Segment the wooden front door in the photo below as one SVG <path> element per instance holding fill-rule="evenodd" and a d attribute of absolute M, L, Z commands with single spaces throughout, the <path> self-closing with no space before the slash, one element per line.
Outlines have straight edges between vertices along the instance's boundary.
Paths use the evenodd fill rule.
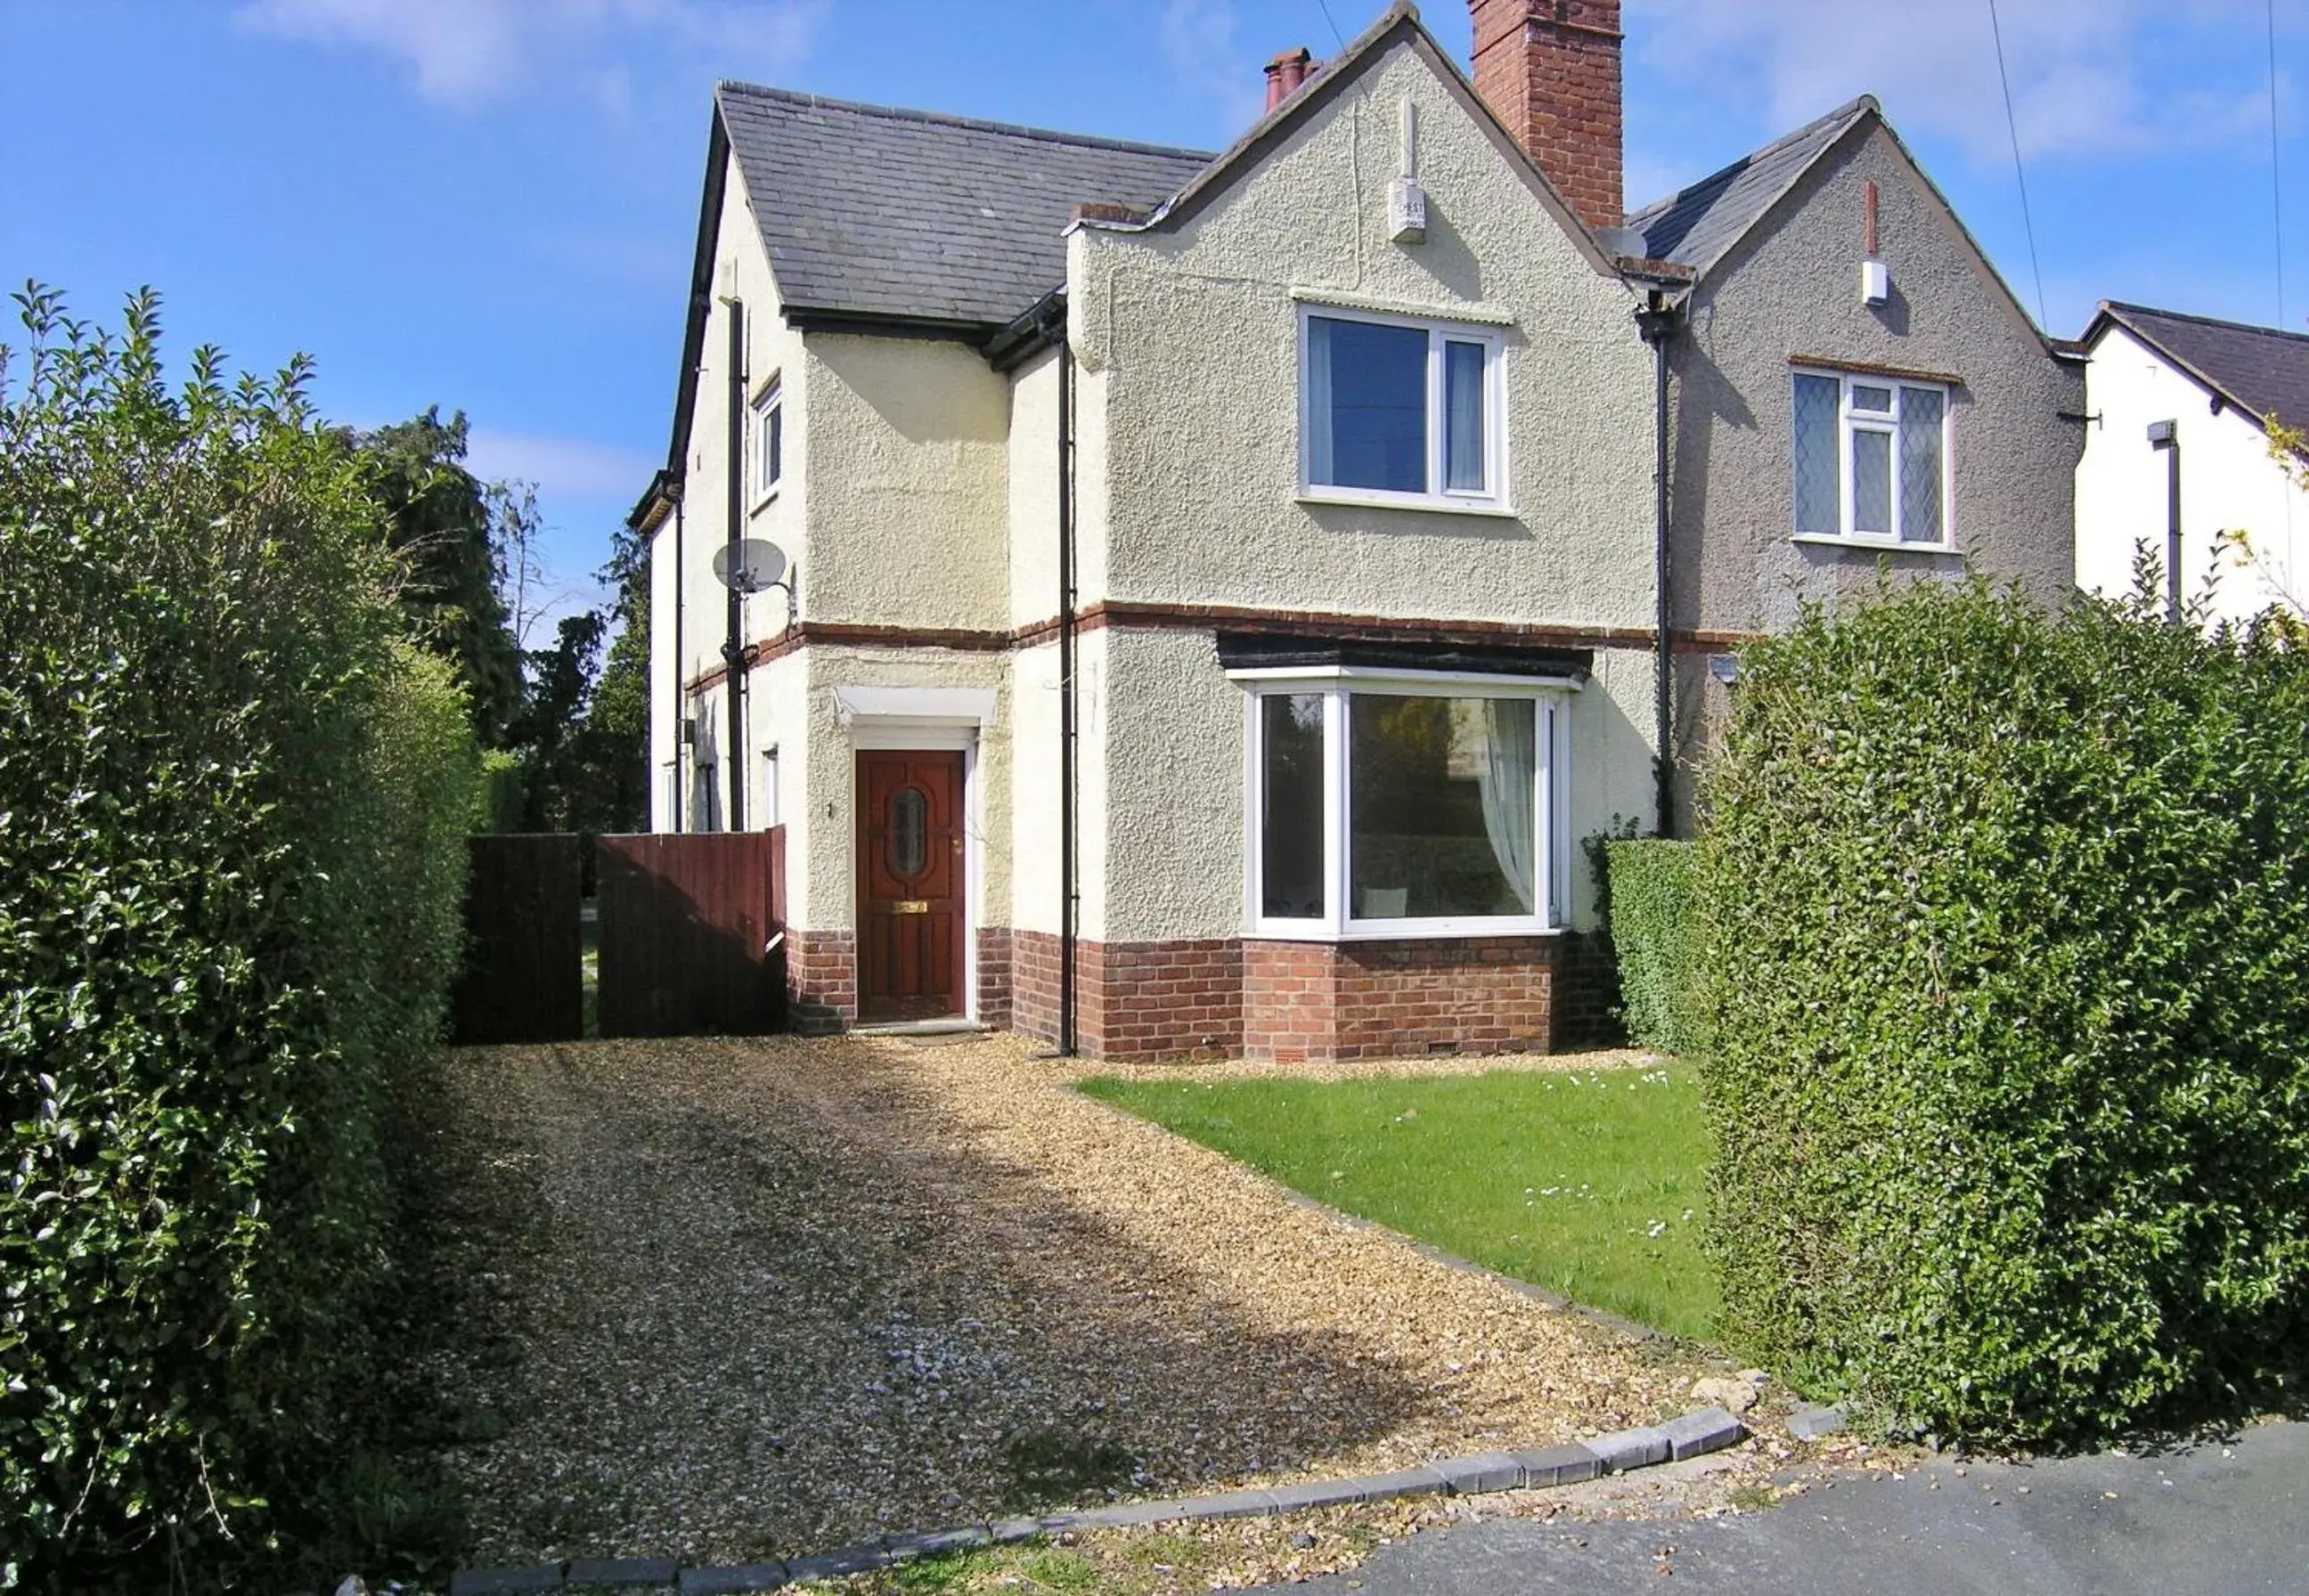
<path fill-rule="evenodd" d="M 859 1011 L 861 1022 L 942 1018 L 963 1014 L 965 841 L 963 820 L 963 755 L 958 752 L 860 751 L 857 769 L 860 942 Z"/>

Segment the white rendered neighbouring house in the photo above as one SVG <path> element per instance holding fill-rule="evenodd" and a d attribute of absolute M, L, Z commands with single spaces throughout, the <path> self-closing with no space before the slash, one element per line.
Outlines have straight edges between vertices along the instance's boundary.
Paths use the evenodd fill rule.
<path fill-rule="evenodd" d="M 1929 191 L 1889 269 L 1917 300 L 1893 327 L 1862 300 L 1861 190 L 1898 151 L 1868 101 L 1775 167 L 1775 183 L 1690 190 L 1632 219 L 1621 214 L 1617 0 L 1475 0 L 1473 82 L 1402 4 L 1326 65 L 1278 56 L 1265 117 L 1216 158 L 724 84 L 717 92 L 672 448 L 634 522 L 652 537 L 653 826 L 787 828 L 789 985 L 803 1027 L 964 1015 L 1125 1059 L 1219 1052 L 1284 1059 L 1552 1046 L 1602 993 L 1586 838 L 1661 814 L 1666 642 L 1694 659 L 1771 624 L 1759 551 L 1794 547 L 1810 589 L 1832 597 L 1887 556 L 1934 574 L 1977 550 L 2001 567 L 2066 569 L 2074 427 L 2038 426 L 2033 409 L 2081 395 Z M 1914 491 L 1881 534 L 1872 523 L 1876 438 L 1943 471 L 1930 539 Z M 1742 325 L 1742 286 L 1803 249 L 1820 310 Z M 772 542 L 791 563 L 791 587 L 732 599 L 710 564 L 738 538 Z M 1661 442 L 1740 517 L 1672 525 L 1654 476 Z M 1825 468 L 1861 519 L 1796 542 L 1803 482 Z M 2058 552 L 2002 541 L 2014 488 L 2057 520 Z M 1803 379 L 1869 375 L 1812 439 Z M 1960 417 L 1982 404 L 2029 420 L 1967 451 Z M 1690 619 L 1659 582 L 1662 548 L 1692 563 Z M 1718 437 L 1689 468 L 1682 451 L 1738 410 L 1763 442 Z M 1746 584 L 1711 584 L 1719 539 Z"/>
<path fill-rule="evenodd" d="M 2203 601 L 2206 623 L 2243 622 L 2278 604 L 2298 608 L 2305 597 L 2303 557 L 2309 556 L 2309 496 L 2270 453 L 2266 417 L 2298 430 L 2309 418 L 2309 335 L 2114 302 L 2103 303 L 2081 341 L 2088 353 L 2088 402 L 2091 421 L 2077 476 L 2077 585 L 2115 597 L 2132 591 L 2138 556 L 2149 554 L 2168 582 L 2176 570 L 2183 602 Z M 2251 557 L 2220 542 L 2220 533 L 2244 531 Z M 2179 560 L 2172 563 L 2169 548 L 2177 530 Z"/>

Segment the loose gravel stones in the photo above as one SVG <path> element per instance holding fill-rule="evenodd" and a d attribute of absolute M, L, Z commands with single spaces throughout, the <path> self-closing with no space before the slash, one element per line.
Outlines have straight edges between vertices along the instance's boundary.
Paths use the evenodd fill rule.
<path fill-rule="evenodd" d="M 1066 1090 L 1088 1066 L 1040 1058 L 1024 1038 L 999 1036 L 929 1048 L 873 1038 L 609 1042 L 459 1052 L 446 1066 L 456 1110 L 436 1155 L 451 1178 L 439 1225 L 471 1281 L 460 1336 L 432 1374 L 465 1421 L 447 1468 L 471 1517 L 470 1564 L 519 1566 L 587 1557 L 680 1556 L 698 1564 L 762 1565 L 897 1532 L 1138 1497 L 1262 1489 L 1647 1424 L 1678 1411 L 1697 1369 L 1650 1348 L 1292 1198 L 1258 1174 Z"/>

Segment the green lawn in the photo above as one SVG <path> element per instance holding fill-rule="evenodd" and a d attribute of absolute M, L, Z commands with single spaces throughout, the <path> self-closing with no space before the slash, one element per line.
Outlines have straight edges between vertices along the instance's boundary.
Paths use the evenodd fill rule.
<path fill-rule="evenodd" d="M 1318 1082 L 1270 1081 L 1131 1083 L 1097 1077 L 1080 1090 L 1247 1163 L 1301 1192 L 1563 1296 L 1690 1338 L 1708 1334 L 1717 1308 L 1716 1282 L 1699 1245 L 1708 1155 L 1695 1073 L 1686 1065 L 1603 1072 L 1500 1072 L 1482 1075 Z"/>

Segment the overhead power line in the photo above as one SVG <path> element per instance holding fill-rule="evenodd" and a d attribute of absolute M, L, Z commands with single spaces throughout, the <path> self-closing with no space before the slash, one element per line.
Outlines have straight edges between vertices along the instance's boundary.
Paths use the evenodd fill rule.
<path fill-rule="evenodd" d="M 2037 293 L 2040 326 L 2049 331 L 2040 266 L 2027 192 L 1997 12 L 1996 0 L 1987 0 L 2000 79 L 2006 110 L 2022 214 Z"/>
<path fill-rule="evenodd" d="M 2278 101 L 2279 84 L 2277 65 L 2274 0 L 2267 0 L 2266 10 L 2269 70 L 2273 236 L 2275 249 L 2277 324 L 2281 328 L 2285 323 L 2285 280 L 2281 194 L 2279 123 Z"/>
<path fill-rule="evenodd" d="M 1345 41 L 1329 9 L 1327 0 L 1318 0 L 1318 4 L 1325 19 L 1340 47 L 1344 50 Z"/>

